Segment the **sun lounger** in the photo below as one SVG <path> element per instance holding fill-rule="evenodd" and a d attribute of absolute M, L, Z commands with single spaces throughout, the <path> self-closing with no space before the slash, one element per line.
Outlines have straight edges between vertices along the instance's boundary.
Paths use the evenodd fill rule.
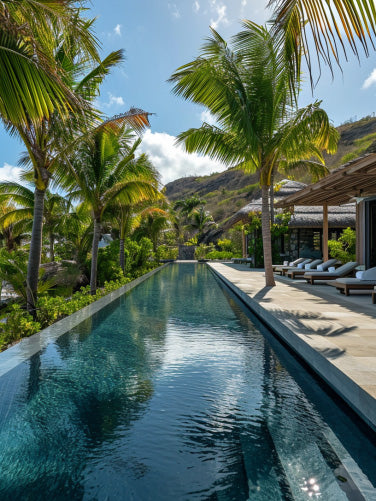
<path fill-rule="evenodd" d="M 297 266 L 284 266 L 282 265 L 275 268 L 274 272 L 279 273 L 281 274 L 279 275 L 286 275 L 287 272 L 291 269 L 295 269 Z M 312 259 L 302 259 L 304 260 L 297 264 L 301 269 L 303 269 L 305 265 L 312 262 Z"/>
<path fill-rule="evenodd" d="M 275 271 L 275 269 L 284 266 L 294 266 L 294 267 L 298 265 L 298 264 L 303 262 L 307 258 L 299 258 L 294 261 L 288 263 L 288 264 L 282 264 L 284 265 L 279 264 L 275 265 L 277 264 L 272 265 L 273 271 Z M 287 263 L 287 260 L 286 262 Z"/>
<path fill-rule="evenodd" d="M 336 280 L 331 285 L 335 286 L 339 291 L 347 296 L 350 294 L 350 290 L 372 290 L 376 285 L 376 266 L 367 270 L 357 273 L 358 278 L 340 278 Z"/>
<path fill-rule="evenodd" d="M 376 304 L 376 287 L 374 287 L 374 291 L 372 293 L 372 304 Z"/>
<path fill-rule="evenodd" d="M 286 274 L 284 274 L 293 279 L 299 276 L 303 276 L 306 271 L 312 270 L 316 270 L 317 266 L 323 263 L 321 259 L 317 259 L 315 260 L 310 262 L 310 263 L 303 265 L 303 268 L 298 266 L 288 270 Z"/>
<path fill-rule="evenodd" d="M 322 260 L 316 260 L 304 266 L 304 269 L 295 268 L 297 269 L 288 270 L 287 276 L 294 279 L 297 278 L 303 278 L 304 274 L 310 271 L 310 270 L 315 271 L 321 271 L 326 272 L 331 267 L 335 266 L 339 262 L 335 259 L 331 259 L 323 263 Z"/>
<path fill-rule="evenodd" d="M 313 285 L 315 281 L 319 280 L 324 281 L 330 280 L 334 280 L 345 277 L 351 274 L 359 263 L 353 262 L 348 262 L 338 268 L 332 272 L 315 271 L 309 272 L 304 273 L 304 279 L 309 283 Z"/>

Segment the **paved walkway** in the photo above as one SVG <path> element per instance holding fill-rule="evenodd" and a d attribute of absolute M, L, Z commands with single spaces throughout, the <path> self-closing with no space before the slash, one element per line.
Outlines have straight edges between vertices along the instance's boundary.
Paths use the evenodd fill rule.
<path fill-rule="evenodd" d="M 371 294 L 352 295 L 348 297 L 341 295 L 335 288 L 324 285 L 311 285 L 285 278 L 276 278 L 277 286 L 271 288 L 265 287 L 265 280 L 263 271 L 254 271 L 243 265 L 229 265 L 222 263 L 210 263 L 209 265 L 265 322 L 297 352 L 304 358 L 307 363 L 337 391 L 372 427 L 376 430 L 376 305 L 371 305 Z"/>

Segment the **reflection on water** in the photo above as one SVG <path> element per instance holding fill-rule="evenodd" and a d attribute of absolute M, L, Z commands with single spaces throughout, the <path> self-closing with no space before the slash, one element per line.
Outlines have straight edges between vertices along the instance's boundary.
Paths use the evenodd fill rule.
<path fill-rule="evenodd" d="M 306 374 L 298 384 L 290 374 L 301 370 L 286 352 L 264 337 L 230 295 L 222 290 L 206 265 L 169 266 L 38 354 L 0 378 L 0 499 L 57 500 L 241 500 L 264 501 L 322 499 L 339 501 L 347 498 L 338 476 L 351 485 L 341 462 L 345 455 L 368 489 L 376 476 L 370 465 L 376 464 L 375 448 L 347 416 L 326 395 L 311 402 L 305 390 L 320 395 L 317 383 Z M 332 421 L 342 423 L 339 433 L 323 422 L 321 405 Z"/>

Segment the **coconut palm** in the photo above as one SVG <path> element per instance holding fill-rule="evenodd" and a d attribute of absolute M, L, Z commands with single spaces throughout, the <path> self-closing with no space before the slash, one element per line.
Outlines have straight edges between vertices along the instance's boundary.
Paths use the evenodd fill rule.
<path fill-rule="evenodd" d="M 125 266 L 124 257 L 124 251 L 125 239 L 131 232 L 142 218 L 146 210 L 149 210 L 151 204 L 164 196 L 158 191 L 159 175 L 151 163 L 146 154 L 142 154 L 136 159 L 130 159 L 130 163 L 135 172 L 139 172 L 145 182 L 151 185 L 154 194 L 152 198 L 146 200 L 143 195 L 140 202 L 131 204 L 127 203 L 120 199 L 116 200 L 113 205 L 109 206 L 107 211 L 105 217 L 110 219 L 114 219 L 119 230 L 119 237 L 120 241 L 119 250 L 119 265 L 124 273 Z M 139 142 L 133 150 L 135 152 Z"/>
<path fill-rule="evenodd" d="M 31 230 L 34 210 L 34 192 L 25 186 L 15 182 L 0 182 L 0 201 L 4 200 L 9 203 L 15 204 L 0 217 L 0 224 L 15 227 L 16 224 L 20 229 Z M 70 202 L 59 194 L 46 190 L 44 202 L 43 221 L 43 228 L 48 237 L 50 249 L 50 259 L 54 262 L 54 241 L 59 229 L 65 227 L 66 219 L 70 214 Z"/>
<path fill-rule="evenodd" d="M 191 214 L 191 218 L 189 226 L 192 229 L 197 231 L 197 236 L 200 237 L 204 231 L 206 229 L 210 226 L 215 225 L 213 218 L 209 211 L 205 211 L 204 207 L 202 206 L 194 210 Z"/>
<path fill-rule="evenodd" d="M 178 136 L 178 141 L 184 144 L 187 151 L 206 154 L 228 165 L 235 165 L 249 172 L 258 172 L 262 195 L 262 227 L 266 286 L 275 285 L 272 269 L 272 255 L 270 225 L 269 190 L 272 174 L 279 162 L 293 163 L 314 157 L 323 163 L 322 150 L 334 151 L 338 138 L 338 133 L 330 124 L 327 115 L 318 102 L 297 110 L 296 101 L 297 92 L 291 93 L 289 69 L 283 38 L 275 39 L 265 28 L 246 20 L 243 24 L 244 29 L 233 38 L 233 49 L 214 30 L 204 46 L 200 57 L 178 69 L 169 80 L 174 83 L 174 93 L 206 107 L 216 118 L 218 125 L 203 124 L 200 128 L 187 130 Z"/>
<path fill-rule="evenodd" d="M 170 223 L 170 216 L 168 212 L 161 207 L 152 206 L 146 208 L 140 213 L 138 225 L 133 233 L 133 237 L 137 240 L 139 240 L 143 237 L 147 237 L 152 241 L 153 247 L 153 251 L 157 253 L 158 242 L 162 231 L 169 227 Z"/>
<path fill-rule="evenodd" d="M 94 64 L 92 60 L 76 41 L 70 37 L 65 37 L 65 33 L 61 33 L 55 36 L 55 49 L 54 56 L 63 72 L 65 81 L 75 93 L 76 97 L 81 103 L 81 114 L 71 113 L 69 119 L 62 122 L 59 115 L 55 113 L 47 119 L 38 122 L 28 121 L 26 125 L 9 124 L 10 131 L 20 136 L 27 148 L 27 159 L 33 171 L 35 184 L 33 224 L 28 267 L 28 281 L 30 288 L 30 293 L 27 306 L 30 312 L 34 313 L 42 243 L 43 214 L 45 194 L 52 176 L 56 186 L 64 176 L 65 172 L 62 160 L 68 153 L 70 149 L 74 149 L 78 135 L 81 139 L 88 133 L 82 131 L 88 128 L 93 130 L 93 122 L 99 127 L 105 129 L 121 129 L 124 123 L 139 129 L 148 124 L 148 114 L 139 109 L 132 109 L 125 113 L 101 122 L 90 104 L 98 94 L 99 86 L 112 67 L 123 60 L 122 51 L 113 52 L 98 64 Z"/>
<path fill-rule="evenodd" d="M 185 199 L 176 201 L 174 205 L 174 210 L 179 210 L 181 214 L 186 216 L 188 218 L 196 208 L 205 204 L 207 202 L 196 195 L 193 195 L 193 196 Z"/>
<path fill-rule="evenodd" d="M 288 49 L 291 66 L 295 75 L 299 75 L 301 68 L 300 61 L 303 53 L 308 65 L 312 83 L 312 70 L 310 44 L 307 42 L 311 39 L 320 65 L 320 61 L 324 61 L 332 71 L 332 60 L 340 64 L 340 48 L 342 49 L 344 57 L 347 58 L 345 42 L 347 40 L 349 49 L 358 57 L 360 47 L 367 56 L 369 52 L 369 47 L 374 48 L 373 38 L 376 32 L 376 8 L 374 0 L 340 0 L 333 2 L 325 0 L 270 0 L 269 7 L 274 8 L 273 19 L 273 32 L 278 36 L 282 33 L 286 38 L 286 45 Z"/>
<path fill-rule="evenodd" d="M 5 0 L 0 3 L 0 65 L 1 69 L 0 90 L 0 117 L 8 124 L 25 124 L 29 121 L 48 119 L 54 111 L 64 115 L 76 108 L 79 103 L 76 96 L 65 80 L 60 68 L 53 55 L 55 46 L 54 38 L 56 33 L 65 32 L 67 39 L 75 40 L 81 49 L 99 62 L 97 43 L 88 29 L 88 22 L 80 17 L 77 2 L 70 0 L 48 2 L 40 0 L 23 0 L 17 1 Z"/>
<path fill-rule="evenodd" d="M 67 164 L 68 171 L 64 183 L 65 188 L 70 190 L 70 197 L 74 200 L 80 200 L 90 209 L 93 225 L 91 274 L 90 279 L 91 293 L 95 295 L 97 284 L 97 272 L 98 246 L 101 234 L 101 228 L 106 208 L 118 201 L 126 205 L 132 205 L 144 200 L 157 196 L 158 192 L 156 184 L 150 182 L 150 164 L 144 160 L 143 162 L 129 162 L 135 153 L 130 143 L 133 137 L 129 128 L 121 132 L 113 128 L 100 127 L 94 129 L 89 137 L 85 137 L 77 151 Z"/>

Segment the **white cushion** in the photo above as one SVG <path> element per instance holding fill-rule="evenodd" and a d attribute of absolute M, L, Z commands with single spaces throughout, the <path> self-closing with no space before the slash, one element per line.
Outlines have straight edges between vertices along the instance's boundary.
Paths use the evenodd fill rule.
<path fill-rule="evenodd" d="M 334 267 L 329 267 L 328 270 L 328 272 L 332 273 L 335 272 L 336 268 Z"/>
<path fill-rule="evenodd" d="M 283 264 L 283 266 L 288 266 L 289 264 L 289 262 L 288 261 L 284 261 Z"/>
<path fill-rule="evenodd" d="M 356 274 L 356 278 L 361 280 L 363 277 L 364 271 L 357 271 Z"/>
<path fill-rule="evenodd" d="M 311 264 L 307 264 L 305 266 L 304 264 L 304 268 L 307 270 L 310 270 L 311 268 Z"/>
<path fill-rule="evenodd" d="M 317 267 L 317 271 L 324 271 L 323 266 L 324 265 L 318 265 Z"/>
<path fill-rule="evenodd" d="M 291 262 L 287 265 L 292 266 L 294 265 L 293 262 Z"/>
<path fill-rule="evenodd" d="M 376 267 L 372 267 L 374 268 L 369 268 L 369 269 L 364 271 L 363 273 L 362 280 L 376 280 Z"/>
<path fill-rule="evenodd" d="M 297 268 L 302 269 L 304 268 L 304 263 L 299 263 L 297 266 Z"/>

